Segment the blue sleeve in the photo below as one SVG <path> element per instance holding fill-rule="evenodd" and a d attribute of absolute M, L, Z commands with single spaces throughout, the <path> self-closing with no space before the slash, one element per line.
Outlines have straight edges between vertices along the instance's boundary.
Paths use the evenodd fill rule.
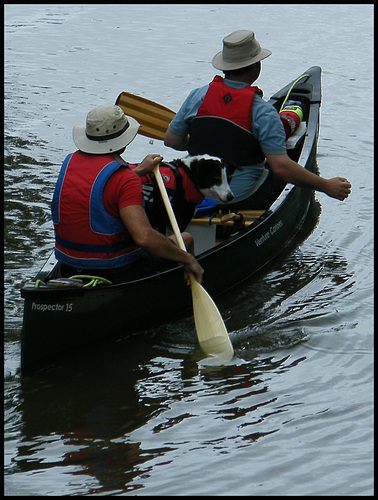
<path fill-rule="evenodd" d="M 270 104 L 264 101 L 260 96 L 256 95 L 255 98 L 253 108 L 253 114 L 252 129 L 255 136 L 259 141 L 263 152 L 265 155 L 286 154 L 286 137 L 283 125 L 276 109 Z"/>
<path fill-rule="evenodd" d="M 201 104 L 207 92 L 209 85 L 204 86 L 206 87 L 199 88 L 192 91 L 190 93 L 182 105 L 172 121 L 169 126 L 169 130 L 173 133 L 180 136 L 186 136 L 188 132 L 190 124 L 193 119 L 196 115 Z"/>

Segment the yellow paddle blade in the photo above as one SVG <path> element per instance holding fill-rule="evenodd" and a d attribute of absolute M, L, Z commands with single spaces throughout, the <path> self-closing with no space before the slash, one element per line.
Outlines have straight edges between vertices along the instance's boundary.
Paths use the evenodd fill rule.
<path fill-rule="evenodd" d="M 125 114 L 134 118 L 139 122 L 141 126 L 138 132 L 142 135 L 156 139 L 163 140 L 168 127 L 175 115 L 173 111 L 159 104 L 139 96 L 137 96 L 127 92 L 122 92 L 118 97 L 115 104 L 121 107 Z"/>
<path fill-rule="evenodd" d="M 193 305 L 193 312 L 198 339 L 201 349 L 209 356 L 215 356 L 226 362 L 232 359 L 234 352 L 228 333 L 220 313 L 212 299 L 203 287 L 191 276 L 191 282 Z"/>

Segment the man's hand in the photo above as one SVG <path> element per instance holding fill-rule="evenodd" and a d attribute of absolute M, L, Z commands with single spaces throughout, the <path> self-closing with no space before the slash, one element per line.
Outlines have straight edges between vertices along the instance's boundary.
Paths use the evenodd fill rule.
<path fill-rule="evenodd" d="M 156 165 L 158 165 L 163 159 L 164 158 L 160 155 L 156 154 L 150 154 L 145 157 L 143 161 L 134 168 L 133 171 L 140 177 L 152 172 Z"/>
<path fill-rule="evenodd" d="M 348 197 L 351 191 L 351 185 L 347 179 L 339 177 L 335 177 L 327 180 L 327 183 L 325 193 L 329 196 L 336 199 L 342 201 Z"/>
<path fill-rule="evenodd" d="M 201 284 L 202 282 L 204 271 L 203 269 L 194 257 L 193 257 L 191 261 L 189 263 L 185 263 L 184 266 L 184 278 L 186 282 L 187 285 L 190 286 L 190 279 L 189 274 L 193 274 L 193 275 L 197 282 Z"/>

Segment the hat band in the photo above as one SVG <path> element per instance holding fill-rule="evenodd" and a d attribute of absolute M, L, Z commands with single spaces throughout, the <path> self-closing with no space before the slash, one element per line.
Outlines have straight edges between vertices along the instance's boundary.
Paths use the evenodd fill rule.
<path fill-rule="evenodd" d="M 102 141 L 114 139 L 120 136 L 126 131 L 129 126 L 129 122 L 127 120 L 127 122 L 123 128 L 119 131 L 109 135 L 101 136 L 97 136 L 89 135 L 86 131 L 86 135 L 89 140 L 98 141 Z"/>

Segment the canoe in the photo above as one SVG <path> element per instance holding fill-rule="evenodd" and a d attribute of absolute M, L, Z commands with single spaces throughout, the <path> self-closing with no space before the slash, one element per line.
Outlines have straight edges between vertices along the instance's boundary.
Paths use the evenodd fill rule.
<path fill-rule="evenodd" d="M 192 314 L 191 292 L 184 282 L 182 265 L 173 264 L 169 269 L 144 278 L 119 284 L 98 284 L 94 286 L 77 286 L 71 282 L 67 284 L 51 284 L 50 279 L 60 277 L 53 251 L 35 278 L 21 288 L 21 295 L 24 300 L 24 309 L 21 342 L 21 374 L 26 375 L 50 365 L 59 358 L 63 359 L 72 353 L 85 352 L 88 348 L 108 339 L 123 338 L 141 330 Z M 226 292 L 264 267 L 290 244 L 302 226 L 307 214 L 313 193 L 312 189 L 288 185 L 268 210 L 258 210 L 229 213 L 196 214 L 189 227 L 195 237 L 197 259 L 204 269 L 203 285 L 212 298 Z M 317 173 L 316 157 L 321 99 L 321 67 L 313 66 L 272 96 L 269 102 L 279 110 L 294 82 L 297 82 L 290 92 L 290 99 L 301 101 L 306 111 L 302 125 L 288 141 L 287 148 L 289 156 L 313 173 Z M 81 280 L 85 285 L 96 284 Z"/>

